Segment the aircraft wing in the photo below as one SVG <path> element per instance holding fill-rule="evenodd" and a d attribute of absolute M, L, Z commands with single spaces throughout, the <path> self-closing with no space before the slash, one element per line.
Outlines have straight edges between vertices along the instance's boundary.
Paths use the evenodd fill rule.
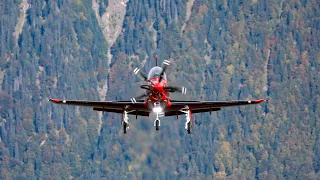
<path fill-rule="evenodd" d="M 167 110 L 165 113 L 165 116 L 170 116 L 183 114 L 183 113 L 179 111 L 187 108 L 187 107 L 192 110 L 192 113 L 198 113 L 205 112 L 218 111 L 222 108 L 224 107 L 237 106 L 248 105 L 257 104 L 266 101 L 265 99 L 260 99 L 258 100 L 252 100 L 223 101 L 176 101 L 172 100 L 171 102 L 172 104 Z"/>
<path fill-rule="evenodd" d="M 135 102 L 129 101 L 95 101 L 75 100 L 64 100 L 54 99 L 50 98 L 49 101 L 53 102 L 53 103 L 66 105 L 83 106 L 91 107 L 94 109 L 92 110 L 117 113 L 121 113 L 125 110 L 129 111 L 129 114 L 144 116 L 149 116 L 149 114 L 150 110 L 146 107 L 143 101 L 138 101 L 136 100 Z"/>

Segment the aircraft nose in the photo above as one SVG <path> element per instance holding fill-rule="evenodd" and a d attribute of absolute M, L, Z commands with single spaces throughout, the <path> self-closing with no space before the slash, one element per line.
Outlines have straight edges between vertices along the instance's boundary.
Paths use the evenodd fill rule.
<path fill-rule="evenodd" d="M 154 84 L 154 90 L 155 88 L 158 92 L 163 91 L 163 84 L 161 83 L 158 83 Z"/>

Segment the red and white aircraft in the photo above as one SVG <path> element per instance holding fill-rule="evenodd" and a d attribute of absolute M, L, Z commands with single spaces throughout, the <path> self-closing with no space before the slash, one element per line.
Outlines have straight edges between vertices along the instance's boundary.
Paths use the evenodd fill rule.
<path fill-rule="evenodd" d="M 219 111 L 223 107 L 256 104 L 263 102 L 265 99 L 256 100 L 218 101 L 186 101 L 172 100 L 169 96 L 169 92 L 179 92 L 186 95 L 187 88 L 183 87 L 172 86 L 168 85 L 165 71 L 170 64 L 169 60 L 164 60 L 162 67 L 157 66 L 157 61 L 158 57 L 156 57 L 156 66 L 149 71 L 148 76 L 137 68 L 134 71 L 135 74 L 139 74 L 147 84 L 139 86 L 147 91 L 146 93 L 136 98 L 132 98 L 128 101 L 102 101 L 68 100 L 49 99 L 49 101 L 59 104 L 93 107 L 93 110 L 107 112 L 118 113 L 122 113 L 122 124 L 124 133 L 126 133 L 129 128 L 129 119 L 128 115 L 143 116 L 149 116 L 153 111 L 156 115 L 156 119 L 154 122 L 155 129 L 159 131 L 160 121 L 159 116 L 175 116 L 177 117 L 182 114 L 186 115 L 185 129 L 190 135 L 191 129 L 191 124 L 193 124 L 192 115 L 194 113 L 210 112 L 215 111 Z M 142 98 L 146 98 L 143 100 L 138 100 Z"/>

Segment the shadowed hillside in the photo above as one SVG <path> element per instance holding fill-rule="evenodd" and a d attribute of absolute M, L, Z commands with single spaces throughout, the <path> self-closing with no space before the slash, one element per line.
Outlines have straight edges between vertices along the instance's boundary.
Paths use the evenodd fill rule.
<path fill-rule="evenodd" d="M 0 179 L 201 179 L 320 179 L 320 82 L 320 6 L 317 0 L 276 0 L 272 2 L 265 0 L 239 1 L 209 0 L 61 0 L 56 1 L 16 0 L 3 0 L 0 5 Z M 157 54 L 160 60 L 168 59 L 172 62 L 168 72 L 169 83 L 188 87 L 188 96 L 172 95 L 175 99 L 192 100 L 229 100 L 267 98 L 267 102 L 255 106 L 231 107 L 211 114 L 207 113 L 194 115 L 195 123 L 189 136 L 184 129 L 185 116 L 180 116 L 178 121 L 174 118 L 162 118 L 161 129 L 157 132 L 153 126 L 154 118 L 130 117 L 130 130 L 124 135 L 120 124 L 122 115 L 96 112 L 89 108 L 57 105 L 47 102 L 48 98 L 97 100 L 126 100 L 143 92 L 139 87 L 141 80 L 133 74 L 133 68 L 139 67 L 146 72 L 155 65 L 154 58 Z"/>

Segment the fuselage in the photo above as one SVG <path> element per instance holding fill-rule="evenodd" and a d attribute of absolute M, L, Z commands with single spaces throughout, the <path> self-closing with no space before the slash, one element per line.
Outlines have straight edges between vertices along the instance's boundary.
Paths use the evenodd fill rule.
<path fill-rule="evenodd" d="M 171 105 L 169 94 L 164 88 L 168 85 L 168 84 L 165 72 L 160 81 L 160 75 L 163 69 L 161 67 L 155 66 L 149 71 L 148 76 L 148 85 L 153 88 L 150 88 L 152 89 L 146 91 L 147 97 L 145 101 L 146 106 L 155 112 L 161 112 L 167 107 Z"/>

